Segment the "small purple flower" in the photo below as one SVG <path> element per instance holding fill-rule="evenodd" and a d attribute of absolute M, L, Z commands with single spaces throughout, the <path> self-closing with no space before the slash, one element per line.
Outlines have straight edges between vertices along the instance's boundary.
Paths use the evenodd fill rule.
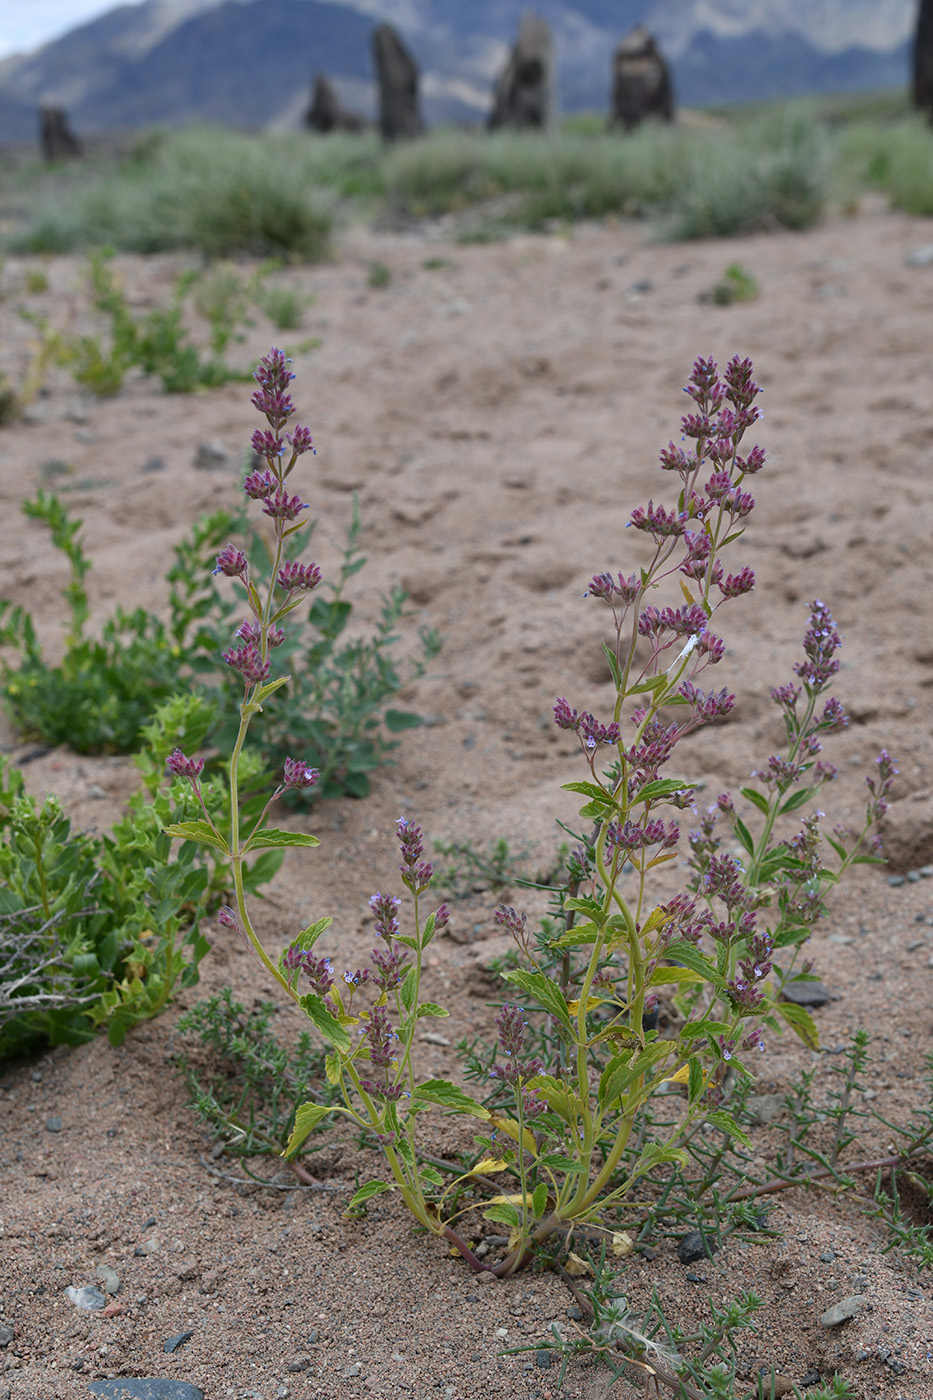
<path fill-rule="evenodd" d="M 421 894 L 429 887 L 433 874 L 433 866 L 430 862 L 421 860 L 424 851 L 422 828 L 404 818 L 399 818 L 396 824 L 397 834 L 401 849 L 402 863 L 399 868 L 403 884 L 416 896 Z"/>
<path fill-rule="evenodd" d="M 224 905 L 220 908 L 216 915 L 216 922 L 221 926 L 235 931 L 240 933 L 240 926 L 236 910 L 229 906 Z"/>
<path fill-rule="evenodd" d="M 752 590 L 755 585 L 755 575 L 753 570 L 746 565 L 736 574 L 728 574 L 718 585 L 724 598 L 732 598 L 740 596 Z"/>
<path fill-rule="evenodd" d="M 237 577 L 245 580 L 248 570 L 248 563 L 245 553 L 229 543 L 217 556 L 216 565 L 212 571 L 214 575 L 221 573 L 229 577 Z"/>
<path fill-rule="evenodd" d="M 538 1118 L 547 1111 L 547 1105 L 533 1090 L 522 1095 L 522 1103 L 523 1113 L 526 1121 Z"/>
<path fill-rule="evenodd" d="M 442 933 L 450 922 L 450 906 L 446 904 L 441 904 L 438 908 L 434 916 L 434 930 L 435 934 Z"/>
<path fill-rule="evenodd" d="M 580 716 L 579 731 L 585 748 L 594 749 L 601 744 L 613 744 L 618 743 L 621 736 L 620 726 L 615 722 L 605 725 L 598 721 L 590 714 L 586 712 Z"/>
<path fill-rule="evenodd" d="M 369 957 L 374 970 L 374 981 L 381 991 L 388 991 L 398 986 L 408 968 L 405 962 L 406 953 L 402 947 L 397 945 L 391 948 L 374 948 Z"/>
<path fill-rule="evenodd" d="M 734 909 L 745 909 L 748 899 L 748 893 L 739 878 L 742 868 L 737 860 L 726 853 L 711 859 L 704 878 L 705 891 L 708 897 L 719 897 L 730 912 Z"/>
<path fill-rule="evenodd" d="M 299 515 L 301 511 L 308 508 L 308 503 L 302 502 L 298 495 L 291 496 L 283 489 L 278 489 L 275 494 L 264 499 L 262 508 L 264 513 L 275 519 L 293 520 Z"/>
<path fill-rule="evenodd" d="M 514 1004 L 504 1003 L 496 1019 L 499 1047 L 503 1053 L 512 1056 L 520 1055 L 525 1043 L 525 1031 L 528 1024 L 521 1008 Z"/>
<path fill-rule="evenodd" d="M 300 424 L 296 424 L 294 429 L 287 436 L 292 448 L 293 453 L 297 456 L 310 451 L 314 454 L 313 438 L 308 428 Z"/>
<path fill-rule="evenodd" d="M 287 560 L 282 565 L 277 576 L 277 584 L 284 592 L 303 591 L 313 590 L 320 582 L 322 577 L 320 568 L 315 564 L 300 564 L 294 561 Z"/>
<path fill-rule="evenodd" d="M 321 775 L 318 770 L 308 766 L 303 761 L 292 758 L 286 758 L 284 763 L 283 778 L 283 784 L 285 788 L 299 790 L 306 790 L 316 785 Z"/>
<path fill-rule="evenodd" d="M 388 941 L 399 933 L 399 925 L 396 915 L 402 901 L 394 896 L 386 896 L 376 893 L 369 899 L 369 905 L 375 916 L 375 929 L 378 935 Z"/>
<path fill-rule="evenodd" d="M 402 1085 L 392 1085 L 382 1084 L 366 1079 L 360 1079 L 360 1086 L 371 1097 L 379 1099 L 385 1102 L 397 1102 L 405 1092 Z M 387 1140 L 380 1136 L 379 1141 Z M 394 1138 L 394 1134 L 389 1136 Z"/>
<path fill-rule="evenodd" d="M 244 479 L 243 488 L 247 496 L 253 499 L 266 499 L 278 488 L 278 480 L 272 472 L 266 470 L 252 472 Z M 260 436 L 257 432 L 254 436 L 254 448 L 256 436 Z"/>
<path fill-rule="evenodd" d="M 733 1057 L 737 1042 L 733 1039 L 726 1039 L 720 1034 L 716 1043 L 719 1051 L 722 1057 L 725 1061 L 730 1061 Z"/>
<path fill-rule="evenodd" d="M 559 696 L 553 707 L 553 711 L 557 727 L 577 732 L 580 727 L 581 719 L 576 709 L 573 709 L 565 698 Z"/>
<path fill-rule="evenodd" d="M 169 757 L 166 763 L 167 771 L 174 776 L 185 778 L 195 781 L 200 775 L 204 766 L 204 759 L 188 758 L 181 749 L 176 747 Z"/>
<path fill-rule="evenodd" d="M 828 608 L 818 599 L 811 604 L 810 622 L 803 643 L 806 660 L 795 665 L 794 669 L 810 693 L 818 693 L 839 669 L 839 662 L 833 655 L 842 642 Z"/>
<path fill-rule="evenodd" d="M 310 983 L 313 991 L 325 998 L 334 983 L 332 960 L 325 958 L 315 958 L 309 950 L 305 955 L 303 961 L 303 971 Z"/>
<path fill-rule="evenodd" d="M 232 648 L 222 653 L 222 658 L 231 669 L 240 672 L 247 686 L 264 682 L 269 675 L 270 667 L 268 662 L 263 662 L 261 653 L 255 645 L 249 643 L 237 648 Z"/>
<path fill-rule="evenodd" d="M 827 700 L 819 723 L 821 728 L 825 728 L 831 732 L 835 732 L 846 729 L 849 723 L 844 707 L 838 699 L 832 697 Z"/>
<path fill-rule="evenodd" d="M 726 990 L 731 998 L 737 1010 L 747 1014 L 759 1010 L 763 1003 L 764 998 L 749 981 L 742 979 L 733 979 L 726 984 Z"/>
<path fill-rule="evenodd" d="M 251 439 L 251 448 L 256 455 L 270 459 L 278 458 L 282 456 L 284 449 L 284 438 L 268 430 L 257 429 L 253 433 Z"/>
<path fill-rule="evenodd" d="M 520 942 L 524 939 L 527 917 L 526 913 L 520 913 L 510 906 L 498 906 L 494 912 L 494 920 Z"/>
<path fill-rule="evenodd" d="M 659 461 L 662 470 L 675 471 L 685 478 L 697 468 L 698 461 L 695 455 L 686 452 L 681 448 L 677 447 L 670 441 L 666 448 L 661 450 Z"/>
<path fill-rule="evenodd" d="M 672 511 L 668 512 L 661 506 L 655 507 L 653 501 L 649 499 L 648 508 L 637 507 L 632 513 L 629 525 L 653 535 L 657 540 L 683 535 L 686 528 L 686 516 Z"/>
<path fill-rule="evenodd" d="M 760 1029 L 756 1029 L 749 1033 L 743 1042 L 743 1048 L 749 1050 L 756 1049 L 761 1052 L 764 1052 L 765 1046 Z"/>

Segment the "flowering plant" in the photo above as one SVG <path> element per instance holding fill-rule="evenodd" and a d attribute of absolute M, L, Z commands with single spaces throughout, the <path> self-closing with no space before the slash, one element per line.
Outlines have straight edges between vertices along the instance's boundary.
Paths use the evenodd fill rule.
<path fill-rule="evenodd" d="M 697 359 L 687 390 L 693 404 L 681 423 L 686 447 L 667 446 L 660 468 L 679 485 L 676 503 L 636 508 L 629 524 L 649 542 L 648 563 L 631 574 L 596 574 L 588 590 L 612 615 L 611 639 L 605 647 L 616 695 L 611 713 L 600 718 L 560 697 L 553 708 L 556 725 L 577 736 L 586 773 L 564 787 L 585 799 L 580 814 L 588 825 L 559 896 L 563 932 L 532 939 L 525 914 L 503 907 L 496 918 L 515 938 L 525 963 L 504 973 L 528 1010 L 508 1001 L 497 1016 L 499 1063 L 491 1070 L 492 1094 L 483 1105 L 450 1080 L 419 1079 L 413 1049 L 418 1021 L 448 1013 L 420 997 L 423 953 L 451 917 L 445 904 L 424 915 L 433 874 L 419 826 L 399 820 L 400 875 L 413 907 L 411 924 L 401 932 L 398 897 L 376 893 L 370 901 L 379 942 L 365 967 L 339 975 L 315 947 L 330 920 L 322 919 L 300 933 L 274 963 L 250 924 L 241 871 L 246 853 L 262 847 L 318 844 L 314 837 L 263 827 L 267 809 L 244 838 L 237 826 L 237 767 L 248 725 L 285 678 L 269 679 L 271 650 L 283 639 L 282 622 L 321 575 L 315 565 L 286 560 L 282 551 L 304 506 L 286 481 L 311 439 L 306 429 L 284 430 L 293 408 L 286 360 L 275 350 L 261 362 L 253 402 L 270 424 L 252 440 L 268 467 L 247 477 L 245 490 L 273 520 L 276 542 L 271 581 L 263 598 L 242 553 L 229 546 L 218 556 L 217 569 L 240 583 L 251 611 L 223 660 L 244 679 L 240 728 L 230 761 L 230 831 L 221 833 L 211 817 L 170 827 L 171 834 L 213 844 L 232 862 L 236 904 L 221 913 L 330 1045 L 326 1073 L 342 1104 L 310 1102 L 299 1108 L 287 1153 L 293 1156 L 321 1119 L 336 1111 L 376 1136 L 383 1149 L 390 1179 L 368 1182 L 350 1204 L 396 1188 L 423 1227 L 449 1240 L 472 1267 L 511 1275 L 551 1235 L 582 1224 L 609 1232 L 619 1253 L 631 1245 L 614 1225 L 632 1203 L 632 1188 L 661 1163 L 685 1160 L 680 1141 L 703 1120 L 731 1137 L 745 1138 L 724 1104 L 727 1067 L 745 1076 L 744 1055 L 764 1050 L 763 1032 L 787 1022 L 812 1046 L 818 1037 L 807 1011 L 779 997 L 790 979 L 810 974 L 794 960 L 823 909 L 820 889 L 855 862 L 876 859 L 869 840 L 896 770 L 882 753 L 861 830 L 822 837 L 818 811 L 791 830 L 788 822 L 835 773 L 820 756 L 823 737 L 846 726 L 841 704 L 825 694 L 838 665 L 839 636 L 826 605 L 814 601 L 797 679 L 771 692 L 784 720 L 787 743 L 740 793 L 750 809 L 743 817 L 732 794 L 722 793 L 685 842 L 679 814 L 695 810 L 696 784 L 666 772 L 683 737 L 730 714 L 736 699 L 729 691 L 699 684 L 726 651 L 711 622 L 719 609 L 751 591 L 756 579 L 747 564 L 727 573 L 724 558 L 756 504 L 747 483 L 766 466 L 760 446 L 741 452 L 744 436 L 760 415 L 750 361 L 733 358 L 721 376 L 713 360 Z M 421 1116 L 436 1105 L 485 1126 L 478 1164 L 450 1185 L 418 1151 Z M 451 1213 L 451 1199 L 499 1174 L 511 1175 L 518 1189 L 485 1201 L 484 1217 L 510 1227 L 507 1255 L 492 1266 L 481 1261 Z M 672 1091 L 683 1095 L 682 1110 L 663 1139 L 644 1131 L 650 1099 Z M 290 758 L 274 796 L 315 783 L 316 772 Z M 198 789 L 200 762 L 175 751 L 168 766 Z M 664 877 L 686 843 L 687 888 L 665 888 Z M 655 1012 L 665 991 L 676 1009 L 672 1033 L 661 1036 Z M 671 605 L 651 601 L 660 586 L 675 582 L 681 595 Z"/>

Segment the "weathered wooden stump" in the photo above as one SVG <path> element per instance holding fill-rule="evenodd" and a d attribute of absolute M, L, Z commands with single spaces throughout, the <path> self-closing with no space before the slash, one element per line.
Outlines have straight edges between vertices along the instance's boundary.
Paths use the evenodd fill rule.
<path fill-rule="evenodd" d="M 552 38 L 550 28 L 545 19 L 527 12 L 522 19 L 517 39 L 495 87 L 493 107 L 488 119 L 488 128 L 542 129 L 548 126 L 552 117 L 554 78 Z"/>
<path fill-rule="evenodd" d="M 424 126 L 420 115 L 418 97 L 418 67 L 392 26 L 384 24 L 377 27 L 373 34 L 373 53 L 379 88 L 380 108 L 380 130 L 386 141 L 416 137 L 423 134 Z"/>
<path fill-rule="evenodd" d="M 82 152 L 81 145 L 71 128 L 65 111 L 59 107 L 42 106 L 39 113 L 40 121 L 40 145 L 44 159 L 49 163 L 81 157 Z"/>
<path fill-rule="evenodd" d="M 933 123 L 933 0 L 920 0 L 913 53 L 913 74 L 912 93 L 914 105 Z"/>
<path fill-rule="evenodd" d="M 609 124 L 631 131 L 649 117 L 671 122 L 674 115 L 673 91 L 668 67 L 651 34 L 643 26 L 637 26 L 621 41 L 614 55 L 612 65 L 612 107 Z"/>

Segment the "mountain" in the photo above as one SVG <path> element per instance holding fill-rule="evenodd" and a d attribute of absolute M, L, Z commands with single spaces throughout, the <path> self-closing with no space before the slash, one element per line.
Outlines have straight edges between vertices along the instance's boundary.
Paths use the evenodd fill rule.
<path fill-rule="evenodd" d="M 43 101 L 66 107 L 76 130 L 87 134 L 157 122 L 175 124 L 198 120 L 250 127 L 298 125 L 314 72 L 331 75 L 347 104 L 372 115 L 375 100 L 369 38 L 374 24 L 384 18 L 397 25 L 420 65 L 427 120 L 481 120 L 489 104 L 491 89 L 529 0 L 147 0 L 120 6 L 31 54 L 0 60 L 0 143 L 34 138 L 34 106 Z M 671 64 L 678 101 L 689 105 L 905 84 L 917 0 L 705 0 L 531 0 L 552 25 L 558 56 L 561 103 L 565 111 L 607 108 L 611 51 L 624 33 L 642 20 L 656 34 Z"/>

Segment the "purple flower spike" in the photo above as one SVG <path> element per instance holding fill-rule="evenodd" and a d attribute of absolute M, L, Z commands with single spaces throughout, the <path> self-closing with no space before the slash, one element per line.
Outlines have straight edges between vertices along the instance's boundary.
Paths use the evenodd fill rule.
<path fill-rule="evenodd" d="M 251 446 L 254 453 L 268 459 L 281 457 L 284 449 L 284 439 L 270 431 L 257 429 L 251 436 Z"/>
<path fill-rule="evenodd" d="M 195 781 L 200 775 L 204 766 L 204 760 L 188 758 L 181 749 L 176 747 L 168 758 L 166 765 L 167 771 L 174 776 L 185 778 Z"/>
<path fill-rule="evenodd" d="M 301 591 L 309 591 L 319 584 L 322 576 L 320 568 L 315 564 L 299 564 L 294 561 L 285 561 L 277 574 L 277 585 L 286 592 Z"/>
<path fill-rule="evenodd" d="M 287 757 L 284 764 L 283 783 L 286 788 L 298 790 L 306 790 L 316 785 L 320 777 L 319 771 L 306 765 L 303 761 Z"/>
<path fill-rule="evenodd" d="M 369 905 L 375 916 L 375 929 L 378 935 L 387 941 L 398 934 L 399 928 L 398 920 L 396 916 L 401 903 L 400 899 L 394 896 L 384 896 L 378 893 L 370 898 Z"/>
<path fill-rule="evenodd" d="M 839 670 L 839 662 L 833 655 L 842 642 L 828 608 L 818 599 L 811 604 L 810 625 L 805 635 L 803 645 L 807 660 L 796 664 L 794 670 L 804 683 L 808 691 L 818 693 Z"/>
<path fill-rule="evenodd" d="M 366 1038 L 369 1043 L 372 1064 L 378 1068 L 388 1068 L 394 1062 L 390 1044 L 396 1036 L 384 1007 L 376 1006 L 370 1014 L 370 1023 L 366 1033 Z"/>
<path fill-rule="evenodd" d="M 248 570 L 248 562 L 245 554 L 233 545 L 229 544 L 217 555 L 216 566 L 212 571 L 214 575 L 221 573 L 229 577 L 237 577 L 245 580 Z"/>

